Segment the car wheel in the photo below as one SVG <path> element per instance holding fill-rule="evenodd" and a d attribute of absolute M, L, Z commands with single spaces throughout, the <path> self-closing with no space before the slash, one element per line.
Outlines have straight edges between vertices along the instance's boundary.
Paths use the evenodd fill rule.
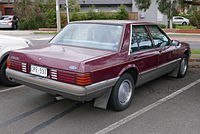
<path fill-rule="evenodd" d="M 181 60 L 179 68 L 178 75 L 177 74 L 178 78 L 182 78 L 186 75 L 188 67 L 188 57 L 189 56 L 185 55 L 184 56 Z"/>
<path fill-rule="evenodd" d="M 1 66 L 0 69 L 0 80 L 2 84 L 6 86 L 11 86 L 9 87 L 18 85 L 20 84 L 11 81 L 7 78 L 6 73 L 7 64 L 6 59 Z"/>
<path fill-rule="evenodd" d="M 185 22 L 183 22 L 182 25 L 187 25 L 187 23 Z"/>
<path fill-rule="evenodd" d="M 17 24 L 13 24 L 13 28 L 11 29 L 16 30 L 17 28 Z"/>
<path fill-rule="evenodd" d="M 119 111 L 126 110 L 124 109 L 128 108 L 130 104 L 133 97 L 134 90 L 135 86 L 133 77 L 130 74 L 126 73 L 122 75 L 113 88 L 109 101 L 109 106 L 112 110 Z"/>

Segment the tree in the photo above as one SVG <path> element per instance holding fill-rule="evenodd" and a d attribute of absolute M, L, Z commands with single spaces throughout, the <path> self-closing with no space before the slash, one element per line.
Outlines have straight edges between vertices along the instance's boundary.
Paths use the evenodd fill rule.
<path fill-rule="evenodd" d="M 177 10 L 176 10 L 178 6 L 178 2 L 175 0 L 171 1 L 173 0 L 157 0 L 158 6 L 158 10 L 162 13 L 166 15 L 167 15 L 168 19 L 168 27 L 173 28 L 172 27 L 172 26 L 170 27 L 170 21 L 171 21 L 173 16 L 177 14 Z"/>
<path fill-rule="evenodd" d="M 169 27 L 169 23 L 172 18 L 176 13 L 177 15 L 177 10 L 175 10 L 179 7 L 185 7 L 185 0 L 156 0 L 156 1 L 158 5 L 158 10 L 162 13 L 166 15 L 167 15 L 168 19 L 168 25 Z M 149 8 L 151 4 L 151 0 L 135 0 L 137 8 L 140 10 L 142 10 L 146 11 L 148 8 L 149 10 Z"/>
<path fill-rule="evenodd" d="M 151 4 L 151 0 L 135 0 L 136 7 L 140 10 L 146 11 L 148 8 L 149 10 L 149 8 Z"/>
<path fill-rule="evenodd" d="M 77 2 L 76 0 L 69 0 L 69 12 L 80 12 L 80 6 Z"/>
<path fill-rule="evenodd" d="M 16 15 L 20 18 L 30 18 L 35 15 L 41 10 L 39 9 L 37 1 L 33 3 L 31 0 L 16 0 L 14 4 L 14 11 Z"/>

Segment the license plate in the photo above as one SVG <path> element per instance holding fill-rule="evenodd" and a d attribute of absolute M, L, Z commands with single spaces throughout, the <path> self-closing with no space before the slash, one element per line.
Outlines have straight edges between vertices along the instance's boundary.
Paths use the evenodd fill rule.
<path fill-rule="evenodd" d="M 40 76 L 47 77 L 47 68 L 37 66 L 33 65 L 31 65 L 31 72 L 29 73 L 34 74 Z"/>

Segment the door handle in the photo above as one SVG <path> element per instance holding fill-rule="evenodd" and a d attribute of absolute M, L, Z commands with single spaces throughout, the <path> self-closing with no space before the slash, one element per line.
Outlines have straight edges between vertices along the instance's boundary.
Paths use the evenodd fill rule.
<path fill-rule="evenodd" d="M 137 55 L 133 55 L 133 58 L 136 59 L 140 56 Z"/>
<path fill-rule="evenodd" d="M 164 50 L 159 50 L 159 53 L 162 53 L 163 51 Z"/>

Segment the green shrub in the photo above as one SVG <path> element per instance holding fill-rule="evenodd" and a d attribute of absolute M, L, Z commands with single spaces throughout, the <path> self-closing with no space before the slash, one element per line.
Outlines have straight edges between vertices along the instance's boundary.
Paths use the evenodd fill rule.
<path fill-rule="evenodd" d="M 157 25 L 161 28 L 166 28 L 166 25 L 164 24 L 159 24 Z"/>
<path fill-rule="evenodd" d="M 46 18 L 46 22 L 44 23 L 46 23 L 46 27 L 49 28 L 55 28 L 56 26 L 56 13 L 55 9 L 51 9 L 49 10 L 44 13 L 44 17 Z"/>
<path fill-rule="evenodd" d="M 196 28 L 200 28 L 200 11 L 195 11 L 193 15 L 190 19 L 190 21 L 191 25 L 196 26 L 198 27 Z"/>
<path fill-rule="evenodd" d="M 103 20 L 110 19 L 114 20 L 112 19 L 123 20 L 127 20 L 128 18 L 128 13 L 126 9 L 126 6 L 122 5 L 121 5 L 119 9 L 119 12 L 107 13 L 102 11 L 98 12 L 95 12 L 95 6 L 92 6 L 87 13 L 78 12 L 74 12 L 70 14 L 70 21 L 74 21 L 87 20 Z"/>
<path fill-rule="evenodd" d="M 45 27 L 45 17 L 41 15 L 37 15 L 39 16 L 33 16 L 32 18 L 24 19 L 20 19 L 19 22 L 19 28 L 20 30 L 24 30 L 27 29 L 25 30 L 37 29 L 43 27 Z"/>
<path fill-rule="evenodd" d="M 117 19 L 122 20 L 128 20 L 128 12 L 125 5 L 121 5 L 119 8 L 119 12 L 117 14 Z"/>

